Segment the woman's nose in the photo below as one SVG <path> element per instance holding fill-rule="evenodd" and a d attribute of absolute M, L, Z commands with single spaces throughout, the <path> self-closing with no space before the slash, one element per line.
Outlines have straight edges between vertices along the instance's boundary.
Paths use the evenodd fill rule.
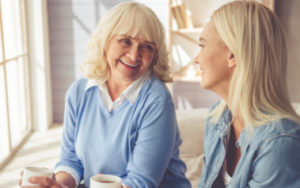
<path fill-rule="evenodd" d="M 194 63 L 196 64 L 200 64 L 199 59 L 199 53 L 194 59 Z"/>
<path fill-rule="evenodd" d="M 201 49 L 196 56 L 194 60 L 194 63 L 199 64 L 201 64 L 203 61 L 203 54 L 204 56 L 202 49 Z"/>
<path fill-rule="evenodd" d="M 128 57 L 129 56 L 131 60 L 135 61 L 139 60 L 141 55 L 139 49 L 139 47 L 137 46 L 132 46 L 129 51 L 128 53 Z"/>

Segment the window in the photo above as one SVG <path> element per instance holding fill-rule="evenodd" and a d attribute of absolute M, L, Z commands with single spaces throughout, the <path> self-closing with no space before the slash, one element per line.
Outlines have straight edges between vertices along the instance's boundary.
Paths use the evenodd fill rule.
<path fill-rule="evenodd" d="M 5 161 L 14 153 L 20 144 L 28 134 L 31 128 L 30 117 L 30 107 L 29 82 L 28 57 L 26 32 L 27 28 L 26 17 L 25 0 L 0 0 L 0 168 L 4 165 Z"/>

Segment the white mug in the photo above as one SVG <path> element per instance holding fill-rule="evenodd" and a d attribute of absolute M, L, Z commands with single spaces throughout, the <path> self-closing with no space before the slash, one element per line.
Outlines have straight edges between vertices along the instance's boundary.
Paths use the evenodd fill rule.
<path fill-rule="evenodd" d="M 90 179 L 90 188 L 121 188 L 122 186 L 122 182 L 120 177 L 112 175 L 100 174 L 93 176 Z"/>
<path fill-rule="evenodd" d="M 41 186 L 38 184 L 33 184 L 29 182 L 28 181 L 29 178 L 33 176 L 45 176 L 51 178 L 53 177 L 53 172 L 46 168 L 41 167 L 37 167 L 29 166 L 23 169 L 22 184 L 22 186 Z"/>

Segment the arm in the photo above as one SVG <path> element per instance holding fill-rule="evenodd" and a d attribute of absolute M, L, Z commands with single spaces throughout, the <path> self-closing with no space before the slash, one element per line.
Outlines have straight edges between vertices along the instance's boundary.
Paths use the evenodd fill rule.
<path fill-rule="evenodd" d="M 58 179 L 62 180 L 67 176 L 62 174 L 66 174 L 74 179 L 76 185 L 78 185 L 83 174 L 83 167 L 80 160 L 76 154 L 75 143 L 77 134 L 76 119 L 77 110 L 81 96 L 80 87 L 77 87 L 73 84 L 68 91 L 66 95 L 65 113 L 64 118 L 64 122 L 62 138 L 61 147 L 61 153 L 59 162 L 57 163 L 54 171 L 56 174 Z"/>
<path fill-rule="evenodd" d="M 74 97 L 79 95 L 74 95 L 75 91 L 76 92 L 81 90 L 75 88 L 73 84 L 67 93 L 66 98 L 65 111 L 65 115 L 63 131 L 63 135 L 61 147 L 61 155 L 60 160 L 55 167 L 62 167 L 63 165 L 64 171 L 57 171 L 57 169 L 54 170 L 56 176 L 52 179 L 47 177 L 32 177 L 28 179 L 32 183 L 37 183 L 43 185 L 43 187 L 70 188 L 76 187 L 80 180 L 80 173 L 83 168 L 75 152 L 75 147 L 74 142 L 75 138 L 76 110 L 76 102 L 79 100 Z M 20 179 L 19 185 L 21 185 L 21 181 Z"/>
<path fill-rule="evenodd" d="M 300 142 L 299 138 L 294 137 L 290 136 L 280 136 L 269 141 L 263 144 L 258 152 L 257 156 L 253 162 L 252 167 L 253 172 L 250 180 L 247 185 L 250 187 L 298 187 L 300 184 L 300 165 L 299 161 L 300 157 Z"/>
<path fill-rule="evenodd" d="M 137 139 L 127 167 L 128 175 L 123 179 L 123 183 L 133 188 L 140 187 L 148 188 L 149 187 L 158 187 L 168 166 L 171 157 L 173 153 L 176 140 L 176 125 L 175 112 L 173 104 L 160 101 L 151 104 L 143 109 L 140 113 L 141 113 L 141 117 L 138 122 L 140 128 L 139 129 Z"/>

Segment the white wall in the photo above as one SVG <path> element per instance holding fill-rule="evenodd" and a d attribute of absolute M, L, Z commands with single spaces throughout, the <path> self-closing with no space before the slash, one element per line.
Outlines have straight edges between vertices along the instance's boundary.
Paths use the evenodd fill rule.
<path fill-rule="evenodd" d="M 299 22 L 300 14 L 299 10 L 300 6 L 300 0 L 288 0 L 290 1 L 277 0 L 275 4 L 276 13 L 278 14 L 281 21 L 287 34 L 288 44 L 288 84 L 290 95 L 292 102 L 300 102 L 300 59 L 300 20 Z"/>
<path fill-rule="evenodd" d="M 207 21 L 207 20 L 211 15 L 215 9 L 226 3 L 233 1 L 234 0 L 182 0 L 190 10 L 192 14 L 192 20 L 195 26 L 199 27 L 204 25 Z"/>

